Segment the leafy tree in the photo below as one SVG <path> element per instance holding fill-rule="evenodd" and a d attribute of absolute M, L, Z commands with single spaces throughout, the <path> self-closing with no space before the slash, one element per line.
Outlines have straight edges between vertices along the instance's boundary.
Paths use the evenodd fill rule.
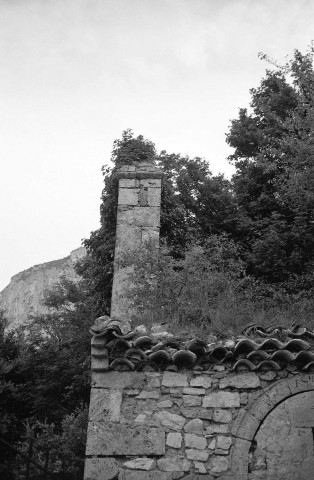
<path fill-rule="evenodd" d="M 304 55 L 296 50 L 292 59 L 283 67 L 278 66 L 272 71 L 268 70 L 259 88 L 251 90 L 252 101 L 250 114 L 245 108 L 240 110 L 238 119 L 232 121 L 227 141 L 235 150 L 229 159 L 236 165 L 236 172 L 233 178 L 233 187 L 239 209 L 234 237 L 245 246 L 245 259 L 250 273 L 269 282 L 279 284 L 292 293 L 311 289 L 313 284 L 314 248 L 314 193 L 313 189 L 314 169 L 314 127 L 313 90 L 314 86 L 313 49 Z"/>
<path fill-rule="evenodd" d="M 122 135 L 122 140 L 115 140 L 112 155 L 113 167 L 103 166 L 104 186 L 102 194 L 100 211 L 101 215 L 100 228 L 92 233 L 89 239 L 84 242 L 88 252 L 86 259 L 81 264 L 78 271 L 88 283 L 94 299 L 95 315 L 110 314 L 111 291 L 112 287 L 118 185 L 115 175 L 116 170 L 123 165 L 141 161 L 154 162 L 164 173 L 162 184 L 161 203 L 161 223 L 160 236 L 166 243 L 175 257 L 183 256 L 185 250 L 191 242 L 196 240 L 200 241 L 210 235 L 232 230 L 234 222 L 234 213 L 236 209 L 229 182 L 221 175 L 213 178 L 206 161 L 198 157 L 193 159 L 176 154 L 169 154 L 164 150 L 157 156 L 153 143 L 140 136 L 134 137 L 131 130 L 126 130 Z"/>

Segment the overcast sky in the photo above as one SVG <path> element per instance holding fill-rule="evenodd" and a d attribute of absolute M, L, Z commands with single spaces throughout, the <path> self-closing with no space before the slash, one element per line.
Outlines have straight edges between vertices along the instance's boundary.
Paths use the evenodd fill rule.
<path fill-rule="evenodd" d="M 226 159 L 230 151 L 224 140 L 230 119 L 237 117 L 238 109 L 249 105 L 249 88 L 257 86 L 269 65 L 259 60 L 257 54 L 261 51 L 281 61 L 296 48 L 304 52 L 314 37 L 314 0 L 0 0 L 0 147 L 1 161 L 0 184 L 0 290 L 8 284 L 11 276 L 36 264 L 66 256 L 99 225 L 99 208 L 102 185 L 101 166 L 109 161 L 113 142 L 127 128 L 132 128 L 136 135 L 142 134 L 156 144 L 157 149 L 207 158 L 214 173 L 225 172 L 229 177 L 233 171 Z"/>

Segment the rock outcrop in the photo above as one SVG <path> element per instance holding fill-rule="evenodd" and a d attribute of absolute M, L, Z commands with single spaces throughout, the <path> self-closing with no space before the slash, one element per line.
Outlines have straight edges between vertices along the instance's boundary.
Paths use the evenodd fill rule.
<path fill-rule="evenodd" d="M 32 267 L 13 276 L 8 286 L 4 288 L 0 294 L 0 309 L 5 311 L 5 315 L 9 322 L 10 328 L 14 328 L 22 324 L 26 321 L 28 315 L 45 313 L 48 309 L 43 305 L 44 291 L 59 282 L 61 275 L 71 280 L 76 280 L 78 277 L 74 269 L 74 263 L 85 255 L 85 248 L 81 247 L 72 251 L 68 257 L 37 265 Z"/>

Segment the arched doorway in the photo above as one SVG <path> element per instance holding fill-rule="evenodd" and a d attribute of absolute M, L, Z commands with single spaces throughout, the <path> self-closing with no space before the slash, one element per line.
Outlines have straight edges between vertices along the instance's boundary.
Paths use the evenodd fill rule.
<path fill-rule="evenodd" d="M 265 390 L 247 409 L 242 411 L 235 423 L 232 432 L 235 438 L 231 453 L 231 462 L 232 478 L 239 480 L 312 480 L 314 469 L 314 375 L 301 375 L 289 379 L 281 380 Z"/>

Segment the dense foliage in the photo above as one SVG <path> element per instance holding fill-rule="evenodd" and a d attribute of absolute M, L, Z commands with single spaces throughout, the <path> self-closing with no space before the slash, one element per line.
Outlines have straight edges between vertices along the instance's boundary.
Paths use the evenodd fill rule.
<path fill-rule="evenodd" d="M 236 240 L 245 246 L 245 259 L 248 272 L 273 284 L 279 284 L 291 293 L 313 291 L 314 242 L 314 93 L 313 50 L 304 55 L 295 50 L 293 59 L 284 66 L 273 71 L 268 71 L 259 88 L 251 90 L 252 101 L 250 114 L 245 108 L 240 110 L 238 119 L 232 121 L 227 141 L 236 151 L 229 158 L 235 164 L 236 170 L 233 180 L 233 189 L 239 210 Z"/>

